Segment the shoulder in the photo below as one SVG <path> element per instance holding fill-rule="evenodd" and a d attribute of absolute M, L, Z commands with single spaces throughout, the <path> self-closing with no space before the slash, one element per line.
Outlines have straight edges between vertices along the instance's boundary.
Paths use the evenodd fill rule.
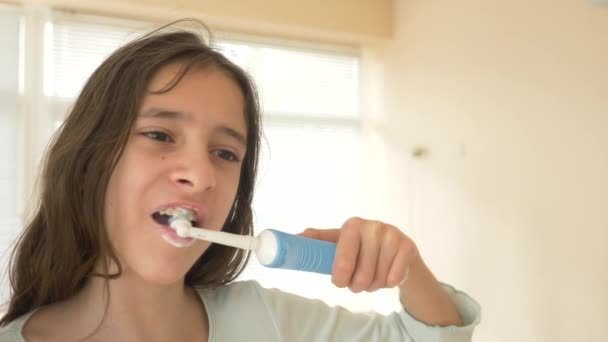
<path fill-rule="evenodd" d="M 0 328 L 0 342 L 20 342 L 24 340 L 18 338 L 18 336 L 15 332 L 11 330 L 7 330 L 7 329 L 3 327 L 4 328 Z"/>
<path fill-rule="evenodd" d="M 25 323 L 32 314 L 34 312 L 31 312 L 20 317 L 16 319 L 10 323 L 0 328 L 0 342 L 23 342 L 24 340 L 22 334 L 22 329 Z"/>
<path fill-rule="evenodd" d="M 5 326 L 0 328 L 0 342 L 15 342 L 20 341 L 18 338 L 18 334 L 15 330 L 13 325 L 11 324 L 7 326 Z"/>
<path fill-rule="evenodd" d="M 35 309 L 11 322 L 6 328 L 10 331 L 7 335 L 14 339 L 3 340 L 4 336 L 0 333 L 0 342 L 11 341 L 17 342 L 34 341 L 61 341 L 66 340 L 66 332 L 70 332 L 78 329 L 66 329 L 58 328 L 67 326 L 65 319 L 67 313 L 62 310 L 60 303 L 56 303 Z"/>

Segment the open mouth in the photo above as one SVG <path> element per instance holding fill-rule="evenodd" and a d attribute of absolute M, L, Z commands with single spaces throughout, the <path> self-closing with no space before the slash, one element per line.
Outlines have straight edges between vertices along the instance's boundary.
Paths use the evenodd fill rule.
<path fill-rule="evenodd" d="M 193 227 L 198 227 L 197 214 L 193 209 L 182 207 L 171 207 L 162 209 L 152 214 L 152 218 L 158 223 L 162 225 L 170 226 L 170 222 L 172 218 L 181 217 L 189 221 Z"/>

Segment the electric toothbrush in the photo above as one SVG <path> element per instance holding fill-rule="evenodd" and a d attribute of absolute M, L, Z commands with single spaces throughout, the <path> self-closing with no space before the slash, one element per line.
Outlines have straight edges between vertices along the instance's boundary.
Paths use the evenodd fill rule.
<path fill-rule="evenodd" d="M 177 211 L 169 220 L 170 227 L 175 230 L 180 237 L 190 237 L 241 249 L 254 251 L 257 258 L 262 265 L 267 267 L 287 269 L 325 274 L 331 274 L 335 254 L 336 244 L 330 242 L 308 238 L 271 229 L 266 229 L 256 236 L 248 236 L 201 228 L 192 226 L 191 222 L 187 218 L 188 213 L 184 211 Z"/>

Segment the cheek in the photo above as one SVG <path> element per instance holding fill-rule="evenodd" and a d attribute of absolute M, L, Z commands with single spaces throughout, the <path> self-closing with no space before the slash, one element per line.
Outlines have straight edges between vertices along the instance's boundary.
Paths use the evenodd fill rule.
<path fill-rule="evenodd" d="M 153 192 L 158 191 L 159 185 L 159 181 L 163 179 L 167 172 L 166 166 L 167 162 L 165 155 L 151 155 L 138 148 L 137 144 L 128 144 L 125 149 L 111 176 L 106 197 L 106 217 L 109 228 L 116 228 L 122 225 L 135 225 L 137 220 L 141 220 L 144 210 L 149 203 Z"/>
<path fill-rule="evenodd" d="M 158 166 L 161 165 L 160 160 L 164 160 L 164 156 L 160 158 L 155 158 L 147 157 L 138 152 L 135 147 L 127 145 L 123 154 L 117 164 L 108 187 L 108 192 L 112 192 L 111 198 L 114 203 L 123 207 L 134 202 L 139 202 L 143 192 L 154 179 L 154 175 L 158 173 Z"/>
<path fill-rule="evenodd" d="M 126 165 L 119 163 L 109 182 L 106 200 L 105 216 L 106 222 L 106 227 L 109 239 L 118 256 L 122 259 L 128 255 L 128 251 L 133 249 L 134 243 L 139 235 L 138 231 L 143 224 L 141 212 L 141 194 L 139 185 L 134 183 L 131 175 L 136 169 Z"/>
<path fill-rule="evenodd" d="M 233 203 L 236 199 L 238 191 L 239 185 L 239 177 L 240 173 L 236 175 L 230 175 L 225 178 L 223 184 L 227 184 L 223 191 L 219 192 L 223 195 L 221 200 L 224 205 L 224 210 L 227 216 L 232 207 Z"/>
<path fill-rule="evenodd" d="M 128 152 L 126 150 L 117 164 L 112 174 L 108 185 L 105 204 L 105 213 L 107 225 L 110 232 L 118 228 L 121 224 L 128 220 L 128 214 L 133 211 L 132 206 L 139 201 L 132 200 L 138 196 L 137 189 L 138 187 L 136 174 L 139 172 L 137 163 L 133 163 Z"/>

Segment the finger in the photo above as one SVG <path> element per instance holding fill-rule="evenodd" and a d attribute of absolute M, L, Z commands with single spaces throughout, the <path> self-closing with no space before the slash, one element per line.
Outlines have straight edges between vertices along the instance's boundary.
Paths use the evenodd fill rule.
<path fill-rule="evenodd" d="M 350 284 L 349 287 L 352 292 L 358 293 L 370 287 L 371 284 L 374 279 L 376 270 L 376 266 L 378 262 L 379 250 L 384 232 L 384 226 L 382 223 L 375 221 L 367 221 L 364 226 L 360 228 L 360 233 L 362 237 L 361 248 L 358 256 L 356 269 Z"/>
<path fill-rule="evenodd" d="M 361 237 L 359 232 L 355 226 L 351 226 L 345 225 L 341 230 L 339 239 L 336 246 L 336 251 L 332 271 L 332 283 L 338 287 L 343 288 L 349 285 L 350 283 L 356 266 L 361 243 Z"/>
<path fill-rule="evenodd" d="M 394 259 L 387 277 L 387 287 L 394 287 L 402 283 L 405 278 L 406 273 L 414 255 L 415 247 L 412 242 L 408 240 L 402 243 Z"/>
<path fill-rule="evenodd" d="M 321 240 L 336 243 L 339 239 L 341 231 L 340 229 L 322 229 L 309 228 L 296 235 L 314 239 Z"/>
<path fill-rule="evenodd" d="M 373 282 L 367 290 L 369 292 L 374 292 L 381 288 L 388 287 L 388 275 L 394 260 L 399 250 L 400 242 L 403 238 L 402 234 L 394 229 L 390 229 L 384 235 L 382 243 L 380 247 L 378 261 Z"/>

